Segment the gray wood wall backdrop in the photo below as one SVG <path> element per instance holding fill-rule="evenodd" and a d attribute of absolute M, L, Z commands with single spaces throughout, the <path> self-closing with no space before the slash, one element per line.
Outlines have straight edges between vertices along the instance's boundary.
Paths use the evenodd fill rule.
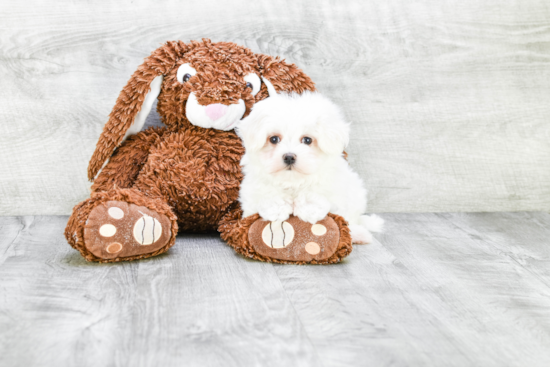
<path fill-rule="evenodd" d="M 164 40 L 210 38 L 215 41 L 233 41 L 263 53 L 280 55 L 299 65 L 315 80 L 320 90 L 343 106 L 354 125 L 350 152 L 352 165 L 362 173 L 368 187 L 371 212 L 550 210 L 550 3 L 546 0 L 468 0 L 445 2 L 437 0 L 277 1 L 99 1 L 93 2 L 59 1 L 52 2 L 3 0 L 0 9 L 0 215 L 47 214 L 69 214 L 73 205 L 87 197 L 86 166 L 104 124 L 120 90 L 143 59 Z"/>

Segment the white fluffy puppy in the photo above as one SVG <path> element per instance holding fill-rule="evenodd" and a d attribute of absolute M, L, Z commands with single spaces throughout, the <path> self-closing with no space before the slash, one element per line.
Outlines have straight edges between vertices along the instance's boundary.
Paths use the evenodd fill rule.
<path fill-rule="evenodd" d="M 237 131 L 243 142 L 246 151 L 241 162 L 244 175 L 240 190 L 240 201 L 245 217 L 257 213 L 266 221 L 283 221 L 293 214 L 302 220 L 313 224 L 324 218 L 329 212 L 339 215 L 349 222 L 353 243 L 369 243 L 372 239 L 371 232 L 382 231 L 383 219 L 374 215 L 369 216 L 362 214 L 366 211 L 367 201 L 367 192 L 359 175 L 353 171 L 344 157 L 343 152 L 349 140 L 349 125 L 338 107 L 320 94 L 307 92 L 300 94 L 276 93 L 272 85 L 264 78 L 270 97 L 255 105 L 250 115 L 240 122 Z"/>

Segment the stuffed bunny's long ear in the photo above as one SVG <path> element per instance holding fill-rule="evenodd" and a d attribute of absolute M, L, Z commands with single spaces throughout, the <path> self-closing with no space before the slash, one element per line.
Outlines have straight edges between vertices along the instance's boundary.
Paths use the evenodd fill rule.
<path fill-rule="evenodd" d="M 301 93 L 305 91 L 315 91 L 315 86 L 312 80 L 300 69 L 295 65 L 279 58 L 266 55 L 259 55 L 258 61 L 261 71 L 262 78 L 267 87 L 266 79 L 279 91 Z"/>
<path fill-rule="evenodd" d="M 183 54 L 185 45 L 174 42 L 168 42 L 153 52 L 150 56 L 145 59 L 143 64 L 139 66 L 121 92 L 100 137 L 88 166 L 88 177 L 91 182 L 116 149 L 127 137 L 140 131 L 151 109 L 161 90 L 164 75 L 173 68 L 179 55 Z"/>
<path fill-rule="evenodd" d="M 276 97 L 277 95 L 278 94 L 273 85 L 269 80 L 264 77 L 262 77 L 262 80 L 265 85 L 266 85 L 268 93 L 270 98 Z"/>
<path fill-rule="evenodd" d="M 141 131 L 145 123 L 146 119 L 149 114 L 154 103 L 160 93 L 163 80 L 164 76 L 160 75 L 154 79 L 151 84 L 149 93 L 146 95 L 141 109 L 136 116 L 133 124 L 129 128 L 126 132 L 121 142 L 123 142 L 130 136 L 136 134 Z"/>

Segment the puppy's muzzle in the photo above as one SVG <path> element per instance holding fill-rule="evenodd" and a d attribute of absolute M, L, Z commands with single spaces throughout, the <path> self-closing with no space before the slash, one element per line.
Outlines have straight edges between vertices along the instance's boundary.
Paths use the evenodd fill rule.
<path fill-rule="evenodd" d="M 288 166 L 291 166 L 295 164 L 296 160 L 296 155 L 292 153 L 287 153 L 283 155 L 283 159 L 284 163 Z"/>

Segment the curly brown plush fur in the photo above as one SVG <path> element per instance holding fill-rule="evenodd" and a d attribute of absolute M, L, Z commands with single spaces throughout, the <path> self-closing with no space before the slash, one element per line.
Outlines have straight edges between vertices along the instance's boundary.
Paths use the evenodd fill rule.
<path fill-rule="evenodd" d="M 266 85 L 254 98 L 246 89 L 246 84 L 242 78 L 249 73 L 254 72 L 269 79 L 278 91 L 291 91 L 300 93 L 306 90 L 315 90 L 312 80 L 293 64 L 289 64 L 280 59 L 265 55 L 257 55 L 248 49 L 229 42 L 213 43 L 207 39 L 186 44 L 181 41 L 168 42 L 153 52 L 135 72 L 119 96 L 96 147 L 88 168 L 88 179 L 93 180 L 106 160 L 112 155 L 113 151 L 122 141 L 124 134 L 130 127 L 139 111 L 154 78 L 160 75 L 165 75 L 157 108 L 164 124 L 176 131 L 192 127 L 185 115 L 185 103 L 191 92 L 195 92 L 199 103 L 204 106 L 213 103 L 234 104 L 240 98 L 244 100 L 246 107 L 245 117 L 250 111 L 254 103 L 268 97 Z M 185 63 L 191 63 L 198 72 L 192 82 L 181 84 L 176 81 L 177 67 Z M 221 131 L 217 131 L 234 139 L 236 134 Z"/>
<path fill-rule="evenodd" d="M 201 128 L 190 123 L 186 116 L 186 101 L 193 91 L 200 105 L 205 106 L 212 103 L 235 104 L 242 98 L 246 107 L 245 116 L 249 113 L 254 104 L 269 96 L 264 84 L 254 97 L 242 77 L 250 73 L 269 79 L 278 91 L 298 92 L 316 89 L 310 78 L 294 65 L 270 56 L 256 54 L 246 48 L 227 42 L 212 43 L 209 39 L 187 43 L 180 41 L 168 42 L 153 52 L 135 72 L 120 94 L 100 137 L 88 168 L 88 178 L 93 181 L 91 198 L 77 205 L 74 209 L 65 233 L 68 242 L 82 253 L 87 260 L 109 262 L 153 256 L 166 250 L 173 245 L 177 228 L 184 231 L 220 230 L 238 252 L 246 254 L 246 241 L 237 229 L 247 225 L 250 219 L 240 220 L 241 213 L 237 203 L 239 186 L 242 179 L 239 163 L 244 150 L 235 132 Z M 137 204 L 167 216 L 173 224 L 171 230 L 174 236 L 166 246 L 147 255 L 106 260 L 91 254 L 85 246 L 84 229 L 91 212 L 98 204 L 114 200 Z M 148 129 L 130 137 L 122 143 L 125 134 L 131 126 L 140 110 L 153 80 L 163 74 L 163 80 L 158 100 L 157 110 L 165 127 Z M 184 63 L 190 63 L 198 72 L 187 83 L 177 82 L 177 68 Z M 350 243 L 346 223 L 341 221 L 342 240 Z M 344 245 L 337 255 L 338 259 L 350 253 Z M 234 239 L 238 237 L 243 243 L 242 250 Z"/>

